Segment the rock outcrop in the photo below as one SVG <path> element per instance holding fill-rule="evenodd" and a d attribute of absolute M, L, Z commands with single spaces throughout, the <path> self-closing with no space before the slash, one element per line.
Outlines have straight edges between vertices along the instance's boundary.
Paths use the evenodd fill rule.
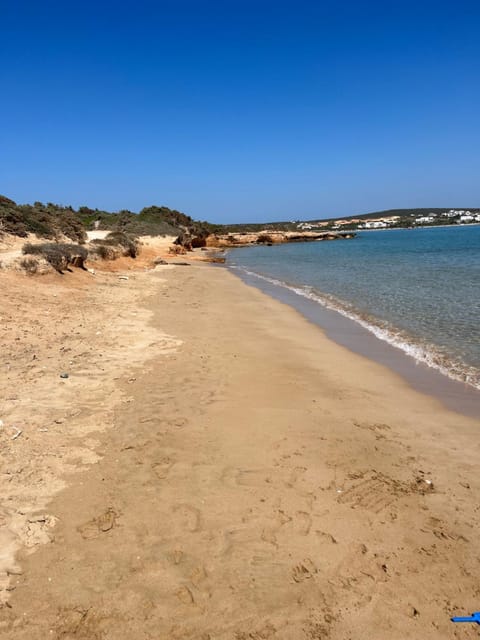
<path fill-rule="evenodd" d="M 209 235 L 206 239 L 206 246 L 212 248 L 221 247 L 246 246 L 258 244 L 269 245 L 294 242 L 325 241 L 345 239 L 351 239 L 355 237 L 356 233 L 319 232 L 305 231 L 301 232 L 277 231 L 264 230 L 259 232 L 216 234 Z"/>

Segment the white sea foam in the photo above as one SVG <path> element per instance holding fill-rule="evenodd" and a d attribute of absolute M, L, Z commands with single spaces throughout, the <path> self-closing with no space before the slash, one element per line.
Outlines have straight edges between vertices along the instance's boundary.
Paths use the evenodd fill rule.
<path fill-rule="evenodd" d="M 306 298 L 355 322 L 363 327 L 379 339 L 402 351 L 417 362 L 422 363 L 438 371 L 452 379 L 465 383 L 480 390 L 480 373 L 475 369 L 458 360 L 453 360 L 433 345 L 416 342 L 413 337 L 388 324 L 370 316 L 361 315 L 349 304 L 330 295 L 321 293 L 308 286 L 295 286 L 271 277 L 256 273 L 238 265 L 230 265 L 231 268 L 239 270 L 246 274 L 290 291 L 302 297 Z"/>

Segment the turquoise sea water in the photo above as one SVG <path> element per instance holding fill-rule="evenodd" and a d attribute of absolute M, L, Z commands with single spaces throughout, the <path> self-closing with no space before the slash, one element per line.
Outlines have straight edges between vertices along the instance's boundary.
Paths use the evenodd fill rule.
<path fill-rule="evenodd" d="M 249 247 L 228 251 L 227 264 L 235 269 L 294 292 L 298 295 L 335 310 L 361 324 L 378 337 L 397 347 L 417 360 L 437 369 L 449 376 L 480 389 L 480 226 L 457 226 L 444 228 L 360 232 L 354 240 Z"/>

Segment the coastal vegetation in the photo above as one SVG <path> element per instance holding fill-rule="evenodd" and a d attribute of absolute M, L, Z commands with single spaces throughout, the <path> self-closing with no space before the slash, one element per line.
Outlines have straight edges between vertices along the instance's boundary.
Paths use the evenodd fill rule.
<path fill-rule="evenodd" d="M 22 254 L 29 256 L 21 261 L 20 265 L 29 273 L 35 273 L 40 265 L 39 259 L 43 259 L 57 271 L 61 273 L 73 266 L 84 269 L 87 258 L 93 259 L 112 260 L 122 256 L 136 258 L 139 252 L 139 244 L 136 239 L 120 231 L 108 233 L 104 238 L 91 240 L 87 246 L 74 243 L 51 242 L 45 243 L 26 243 L 22 248 Z"/>
<path fill-rule="evenodd" d="M 0 234 L 8 234 L 21 237 L 27 237 L 30 233 L 42 238 L 51 239 L 63 236 L 75 242 L 84 243 L 87 237 L 85 225 L 72 207 L 64 207 L 50 203 L 44 204 L 36 201 L 33 205 L 19 205 L 4 196 L 0 196 Z"/>
<path fill-rule="evenodd" d="M 56 241 L 67 239 L 75 243 L 84 244 L 87 240 L 87 231 L 96 229 L 124 234 L 121 244 L 126 242 L 130 251 L 135 254 L 133 240 L 140 236 L 177 236 L 177 243 L 188 249 L 206 246 L 206 237 L 214 235 L 239 234 L 253 233 L 258 235 L 257 243 L 270 244 L 272 232 L 313 232 L 350 231 L 365 228 L 409 228 L 417 226 L 432 226 L 461 224 L 480 221 L 480 208 L 449 209 L 439 208 L 428 209 L 422 208 L 384 210 L 340 218 L 329 218 L 305 221 L 297 220 L 262 223 L 248 223 L 223 225 L 197 220 L 182 212 L 163 206 L 144 207 L 138 214 L 128 210 L 113 212 L 82 206 L 75 210 L 72 206 L 49 203 L 19 204 L 0 194 L 0 235 L 12 235 L 25 238 L 32 233 L 38 237 Z M 120 236 L 116 235 L 98 244 L 103 247 L 113 246 Z M 99 249 L 98 253 L 108 253 L 107 249 Z"/>
<path fill-rule="evenodd" d="M 139 250 L 139 245 L 137 240 L 132 236 L 120 231 L 111 231 L 104 239 L 94 239 L 89 243 L 94 246 L 94 251 L 103 259 L 112 259 L 112 254 L 116 248 L 121 247 L 123 255 L 133 258 L 137 257 Z"/>
<path fill-rule="evenodd" d="M 166 235 L 177 236 L 184 233 L 194 236 L 201 235 L 205 236 L 215 231 L 219 226 L 196 220 L 181 212 L 164 206 L 153 206 L 142 209 L 138 214 L 127 210 L 112 212 L 81 206 L 76 210 L 71 206 L 37 202 L 32 205 L 20 205 L 5 196 L 0 196 L 0 234 L 7 234 L 23 237 L 33 234 L 46 239 L 54 239 L 64 237 L 81 244 L 87 241 L 86 231 L 96 229 L 124 233 L 131 237 L 146 235 Z"/>
<path fill-rule="evenodd" d="M 88 252 L 86 248 L 77 244 L 61 243 L 48 243 L 38 244 L 26 243 L 22 249 L 22 254 L 36 256 L 44 258 L 55 270 L 61 273 L 72 265 L 81 268 L 85 268 L 84 264 L 88 256 Z M 28 271 L 33 273 L 35 258 L 24 259 L 22 265 Z"/>
<path fill-rule="evenodd" d="M 192 235 L 207 234 L 212 232 L 217 225 L 212 225 L 207 222 L 196 221 L 186 214 L 169 208 L 165 206 L 151 206 L 143 208 L 139 213 L 134 213 L 128 210 L 122 210 L 114 213 L 86 207 L 79 207 L 77 214 L 86 229 L 96 228 L 105 230 L 109 229 L 123 231 L 133 236 L 150 235 L 177 235 L 181 232 L 187 231 Z"/>

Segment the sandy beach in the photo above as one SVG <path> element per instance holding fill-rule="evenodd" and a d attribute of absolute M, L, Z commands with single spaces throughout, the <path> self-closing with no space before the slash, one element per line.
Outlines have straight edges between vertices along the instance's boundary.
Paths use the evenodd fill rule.
<path fill-rule="evenodd" d="M 244 284 L 224 268 L 194 263 L 190 266 L 161 266 L 149 271 L 99 272 L 33 277 L 2 272 L 2 294 L 0 533 L 0 636 L 8 640 L 65 639 L 102 640 L 244 640 L 478 638 L 476 625 L 453 625 L 449 617 L 480 610 L 478 531 L 480 521 L 479 422 L 448 410 L 439 401 L 414 391 L 403 379 L 378 364 L 337 345 L 293 309 Z"/>

